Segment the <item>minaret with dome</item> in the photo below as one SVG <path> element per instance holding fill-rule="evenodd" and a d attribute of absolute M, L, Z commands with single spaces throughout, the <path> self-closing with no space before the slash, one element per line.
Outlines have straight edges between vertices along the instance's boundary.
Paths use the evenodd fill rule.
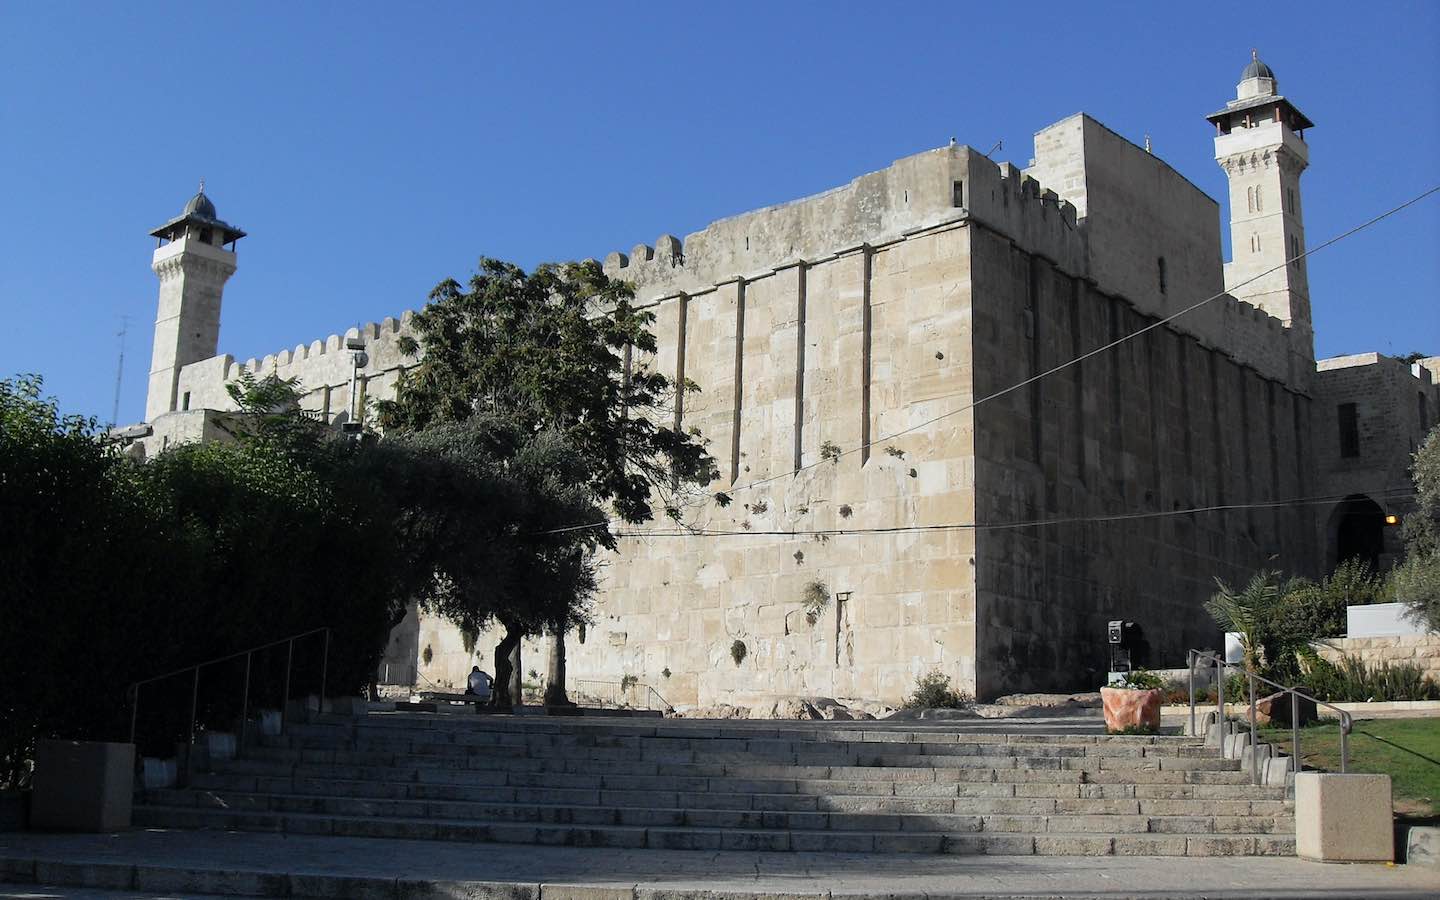
<path fill-rule="evenodd" d="M 1215 156 L 1228 177 L 1231 220 L 1231 261 L 1223 267 L 1226 290 L 1237 298 L 1254 304 L 1297 331 L 1297 346 L 1309 346 L 1312 332 L 1306 261 L 1298 258 L 1305 250 L 1300 177 L 1308 165 L 1308 149 L 1303 133 L 1313 124 L 1291 101 L 1279 93 L 1278 78 L 1253 50 L 1251 60 L 1242 71 L 1235 98 L 1206 118 L 1216 126 Z"/>
<path fill-rule="evenodd" d="M 150 233 L 158 242 L 152 261 L 152 269 L 160 280 L 160 288 L 146 406 L 146 421 L 152 422 L 160 415 L 189 407 L 186 397 L 179 395 L 179 378 L 182 367 L 217 355 L 223 286 L 237 268 L 235 245 L 246 233 L 218 218 L 215 205 L 205 193 L 203 179 L 197 192 L 185 205 L 181 213 Z"/>

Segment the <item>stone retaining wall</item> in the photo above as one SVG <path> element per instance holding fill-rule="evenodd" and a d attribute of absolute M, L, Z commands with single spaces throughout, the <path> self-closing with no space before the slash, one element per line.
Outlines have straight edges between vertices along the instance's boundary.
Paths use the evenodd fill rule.
<path fill-rule="evenodd" d="M 1341 656 L 1354 656 L 1371 666 L 1384 662 L 1399 663 L 1412 663 L 1419 666 L 1432 678 L 1440 683 L 1440 634 L 1398 635 L 1333 639 L 1327 642 L 1329 646 L 1316 645 L 1321 657 L 1337 663 Z"/>

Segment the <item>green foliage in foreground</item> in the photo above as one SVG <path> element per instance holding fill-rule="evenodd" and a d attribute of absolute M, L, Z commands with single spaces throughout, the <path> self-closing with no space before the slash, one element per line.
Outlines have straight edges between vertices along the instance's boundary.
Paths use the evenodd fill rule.
<path fill-rule="evenodd" d="M 1347 771 L 1392 776 L 1393 803 L 1397 812 L 1419 817 L 1440 815 L 1440 719 L 1431 718 L 1361 720 L 1355 723 L 1349 739 L 1350 762 Z M 1338 724 L 1329 723 L 1301 729 L 1301 753 L 1306 768 L 1338 773 L 1340 764 Z M 1264 728 L 1263 741 L 1280 746 L 1283 752 L 1290 754 L 1291 732 L 1288 728 Z"/>
<path fill-rule="evenodd" d="M 973 703 L 973 697 L 951 687 L 951 678 L 935 668 L 917 678 L 915 691 L 905 700 L 903 707 L 907 709 L 962 708 Z"/>
<path fill-rule="evenodd" d="M 1165 680 L 1155 673 L 1141 669 L 1135 669 L 1122 674 L 1120 678 L 1109 686 L 1113 688 L 1121 688 L 1141 690 L 1163 689 L 1167 686 Z"/>
<path fill-rule="evenodd" d="M 1319 699 L 1337 702 L 1390 701 L 1415 701 L 1440 699 L 1440 687 L 1418 666 L 1412 663 L 1392 663 L 1387 661 L 1370 667 L 1356 657 L 1343 657 L 1337 665 L 1321 660 L 1313 664 L 1305 675 L 1301 687 Z M 1435 726 L 1440 729 L 1440 720 Z"/>
<path fill-rule="evenodd" d="M 412 597 L 429 596 L 445 611 L 453 602 L 465 610 L 455 620 L 474 631 L 496 617 L 526 628 L 578 614 L 593 585 L 583 554 L 597 538 L 582 531 L 548 535 L 545 530 L 599 516 L 566 468 L 575 457 L 553 433 L 520 434 L 512 424 L 485 417 L 397 440 L 339 440 L 297 409 L 294 383 L 244 376 L 231 390 L 240 410 L 230 425 L 236 442 L 181 445 L 144 462 L 119 454 L 90 420 L 61 415 L 36 377 L 0 381 L 0 599 L 0 786 L 23 782 L 35 738 L 124 739 L 128 736 L 130 683 L 314 628 L 331 627 L 327 687 L 330 694 L 355 693 L 370 679 L 388 635 Z M 161 714 L 189 708 L 189 684 L 184 679 L 144 687 L 139 734 L 142 752 L 166 755 L 189 724 Z M 207 670 L 200 683 L 199 727 L 233 728 L 244 683 L 244 659 Z M 280 703 L 287 646 L 257 655 L 251 678 L 252 708 Z M 319 690 L 321 649 L 315 640 L 298 647 L 292 697 Z"/>

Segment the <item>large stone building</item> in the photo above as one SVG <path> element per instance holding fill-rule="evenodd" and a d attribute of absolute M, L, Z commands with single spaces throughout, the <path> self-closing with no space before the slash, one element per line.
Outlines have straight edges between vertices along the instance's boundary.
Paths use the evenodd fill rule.
<path fill-rule="evenodd" d="M 1235 99 L 1213 115 L 1216 157 L 1228 177 L 1232 261 L 1222 262 L 1219 204 L 1156 156 L 1081 113 L 1039 131 L 1032 165 L 1022 170 L 957 144 L 912 156 L 826 193 L 718 221 L 682 241 L 669 235 L 604 260 L 655 314 L 659 353 L 639 363 L 701 384 L 676 417 L 708 438 L 733 504 L 690 512 L 689 523 L 716 534 L 627 537 L 609 564 L 593 623 L 569 642 L 572 688 L 634 676 L 676 704 L 744 703 L 791 693 L 898 701 L 924 671 L 937 667 L 982 697 L 1018 690 L 1096 686 L 1108 665 L 1103 624 L 1118 617 L 1142 623 L 1156 664 L 1179 664 L 1187 647 L 1215 645 L 1218 633 L 1200 606 L 1218 576 L 1234 582 L 1265 566 L 1315 575 L 1349 554 L 1389 560 L 1382 515 L 1396 511 L 1408 453 L 1436 415 L 1438 358 L 1408 366 L 1378 355 L 1314 361 L 1300 184 L 1310 124 L 1257 59 L 1245 68 Z M 405 315 L 242 363 L 216 350 L 221 285 L 235 269 L 234 241 L 242 237 L 201 193 L 161 230 L 154 265 L 163 285 L 150 384 L 148 449 L 211 436 L 239 367 L 301 379 L 307 405 L 339 425 L 363 415 L 366 397 L 388 396 L 410 359 L 397 350 Z M 422 683 L 456 684 L 475 660 L 445 623 L 417 616 L 398 632 L 387 664 Z M 829 601 L 818 615 L 805 613 L 806 590 L 818 581 Z M 369 361 L 356 368 L 346 339 L 363 341 Z"/>

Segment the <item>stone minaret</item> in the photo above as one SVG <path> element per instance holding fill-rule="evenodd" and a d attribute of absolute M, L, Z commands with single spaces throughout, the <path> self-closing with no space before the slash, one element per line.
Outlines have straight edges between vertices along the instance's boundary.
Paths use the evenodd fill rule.
<path fill-rule="evenodd" d="M 181 367 L 217 355 L 222 292 L 225 282 L 237 270 L 235 244 L 246 233 L 218 219 L 214 205 L 205 194 L 203 180 L 199 192 L 186 203 L 183 213 L 150 233 L 158 240 L 151 267 L 161 281 L 146 405 L 146 422 L 153 422 L 158 416 L 187 406 L 177 392 Z"/>
<path fill-rule="evenodd" d="M 1313 343 L 1306 261 L 1290 262 L 1305 249 L 1299 177 L 1308 165 L 1308 148 L 1302 135 L 1313 124 L 1288 100 L 1279 94 L 1275 73 L 1252 52 L 1252 60 L 1243 71 L 1235 100 L 1229 101 L 1225 108 L 1207 117 L 1216 127 L 1215 147 L 1217 160 L 1228 176 L 1231 219 L 1232 261 L 1224 266 L 1226 291 L 1259 307 L 1295 330 L 1296 348 L 1307 347 L 1313 360 Z M 1279 270 L 1244 284 L 1277 265 Z"/>

